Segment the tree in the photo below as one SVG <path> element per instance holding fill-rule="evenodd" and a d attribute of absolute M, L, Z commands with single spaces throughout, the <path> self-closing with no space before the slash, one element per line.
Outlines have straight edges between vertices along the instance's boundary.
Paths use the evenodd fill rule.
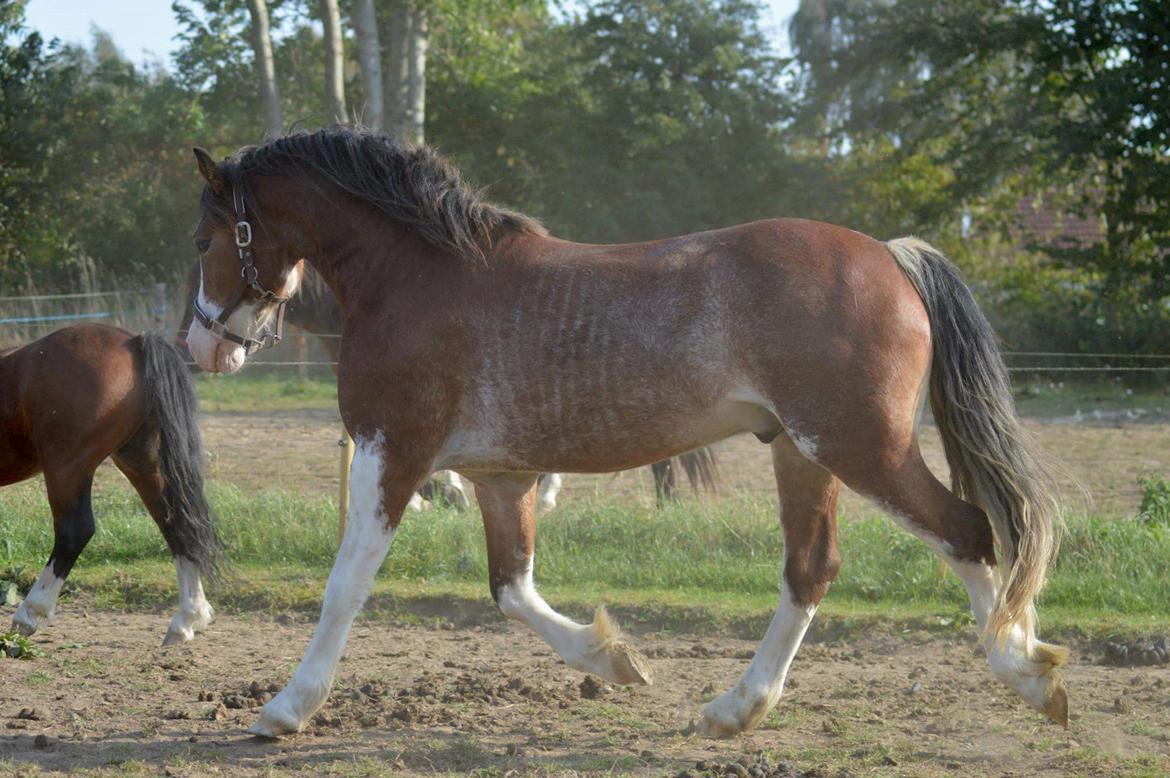
<path fill-rule="evenodd" d="M 277 81 L 269 27 L 269 14 L 266 0 L 247 0 L 248 11 L 251 18 L 251 33 L 254 56 L 254 66 L 259 89 L 259 93 L 265 116 L 265 131 L 268 136 L 276 137 L 284 133 L 284 129 L 280 93 Z"/>
<path fill-rule="evenodd" d="M 378 130 L 384 129 L 385 123 L 381 44 L 374 0 L 355 0 L 353 4 L 352 19 L 357 39 L 360 65 L 365 96 L 365 103 L 361 118 L 366 126 Z"/>
<path fill-rule="evenodd" d="M 797 170 L 779 131 L 791 107 L 780 86 L 781 60 L 774 55 L 760 26 L 756 4 L 739 0 L 610 0 L 593 5 L 584 17 L 559 22 L 543 11 L 521 7 L 495 26 L 517 40 L 514 49 L 507 47 L 474 70 L 461 59 L 437 55 L 428 129 L 476 180 L 490 183 L 493 196 L 542 218 L 554 232 L 579 240 L 616 241 L 647 239 L 806 210 L 801 203 L 807 190 L 791 177 Z M 460 44 L 447 42 L 445 31 L 437 41 L 440 52 Z"/>
<path fill-rule="evenodd" d="M 387 0 L 386 5 L 384 36 L 384 105 L 386 129 L 392 134 L 402 137 L 411 137 L 413 127 L 411 111 L 412 107 L 410 90 L 412 70 L 412 44 L 414 53 L 418 51 L 417 38 L 413 30 L 414 16 L 412 0 Z"/>
<path fill-rule="evenodd" d="M 325 76 L 325 92 L 328 109 L 332 122 L 342 124 L 348 120 L 344 88 L 344 56 L 340 15 L 337 0 L 320 0 L 320 11 L 324 32 Z"/>
<path fill-rule="evenodd" d="M 429 9 L 416 0 L 410 10 L 407 46 L 407 79 L 405 121 L 405 135 L 412 141 L 420 144 L 425 141 L 426 84 L 426 68 L 429 39 Z"/>
<path fill-rule="evenodd" d="M 844 34 L 814 37 L 802 22 L 792 28 L 804 78 L 803 123 L 831 141 L 865 145 L 884 138 L 895 164 L 919 155 L 949 171 L 951 180 L 923 210 L 927 221 L 941 211 L 992 200 L 1011 201 L 1028 194 L 1045 194 L 1066 208 L 1104 215 L 1108 230 L 1103 245 L 1075 251 L 1047 251 L 1053 262 L 1088 269 L 1104 290 L 1139 289 L 1147 302 L 1170 296 L 1170 104 L 1164 98 L 1165 83 L 1170 82 L 1170 35 L 1164 3 L 1147 0 L 971 0 L 942 4 L 925 0 L 844 0 L 812 3 L 805 1 L 797 20 L 813 5 L 828 8 L 821 26 Z M 1008 220 L 1009 209 L 995 207 L 987 217 L 1001 226 Z"/>

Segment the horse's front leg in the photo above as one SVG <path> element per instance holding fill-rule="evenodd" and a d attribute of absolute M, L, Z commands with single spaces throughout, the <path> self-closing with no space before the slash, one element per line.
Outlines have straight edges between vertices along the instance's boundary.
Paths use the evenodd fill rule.
<path fill-rule="evenodd" d="M 430 465 L 417 462 L 408 465 L 401 456 L 388 456 L 383 436 L 379 433 L 371 439 L 355 438 L 356 450 L 349 477 L 350 491 L 348 521 L 343 540 L 327 583 L 321 615 L 308 648 L 288 685 L 262 709 L 259 719 L 248 731 L 261 736 L 274 737 L 298 731 L 326 700 L 354 619 L 370 592 L 374 577 L 389 549 L 402 514 L 411 497 L 426 476 Z"/>
<path fill-rule="evenodd" d="M 535 536 L 535 475 L 505 474 L 476 480 L 476 494 L 485 524 L 491 592 L 502 612 L 529 625 L 572 667 L 622 685 L 651 684 L 651 675 L 645 658 L 636 650 L 621 640 L 617 626 L 606 614 L 604 608 L 597 608 L 593 624 L 579 624 L 554 611 L 535 589 L 532 578 Z"/>

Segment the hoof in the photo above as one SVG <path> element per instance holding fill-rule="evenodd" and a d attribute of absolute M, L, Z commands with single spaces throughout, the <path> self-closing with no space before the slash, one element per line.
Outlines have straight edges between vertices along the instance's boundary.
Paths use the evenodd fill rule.
<path fill-rule="evenodd" d="M 1059 673 L 1053 672 L 1054 677 L 1049 697 L 1042 711 L 1054 722 L 1067 729 L 1069 720 L 1068 696 L 1061 677 Z"/>
<path fill-rule="evenodd" d="M 31 624 L 14 618 L 11 624 L 11 630 L 16 632 L 25 637 L 30 636 L 36 632 L 37 627 L 35 623 Z"/>
<path fill-rule="evenodd" d="M 259 719 L 245 731 L 253 735 L 266 738 L 278 738 L 286 735 L 299 733 L 302 725 L 292 708 L 285 700 L 286 695 L 282 692 L 262 708 Z"/>
<path fill-rule="evenodd" d="M 171 628 L 167 632 L 162 642 L 163 647 L 179 644 L 192 640 L 194 636 L 193 630 L 189 634 L 182 631 Z"/>
<path fill-rule="evenodd" d="M 577 669 L 597 675 L 612 683 L 623 686 L 652 684 L 652 674 L 645 656 L 621 639 L 621 632 L 617 625 L 609 616 L 604 607 L 598 607 L 595 613 L 594 622 L 589 628 L 592 632 L 592 647 L 581 661 L 569 663 Z"/>
<path fill-rule="evenodd" d="M 704 706 L 701 718 L 696 729 L 699 734 L 705 737 L 720 739 L 732 737 L 755 728 L 766 717 L 774 702 L 770 704 L 766 695 L 746 695 L 738 685 Z"/>
<path fill-rule="evenodd" d="M 704 708 L 700 719 L 694 731 L 702 737 L 717 739 L 725 739 L 733 737 L 741 733 L 745 729 L 736 716 L 728 715 L 726 711 L 713 710 L 714 702 Z"/>
<path fill-rule="evenodd" d="M 652 685 L 653 677 L 646 657 L 636 649 L 624 642 L 616 642 L 607 647 L 607 651 L 612 669 L 612 676 L 607 680 L 620 685 Z"/>

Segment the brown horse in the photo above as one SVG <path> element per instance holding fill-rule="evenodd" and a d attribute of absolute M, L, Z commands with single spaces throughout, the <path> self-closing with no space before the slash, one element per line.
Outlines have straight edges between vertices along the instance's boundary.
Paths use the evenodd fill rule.
<path fill-rule="evenodd" d="M 486 203 L 434 152 L 363 131 L 329 129 L 279 138 L 218 164 L 198 148 L 195 155 L 207 185 L 195 241 L 202 256 L 202 282 L 189 341 L 193 355 L 206 370 L 238 371 L 282 301 L 295 291 L 307 259 L 325 279 L 341 304 L 343 337 L 338 374 L 340 411 L 359 448 L 352 470 L 349 525 L 326 589 L 320 622 L 288 687 L 266 705 L 251 731 L 268 737 L 298 731 L 325 699 L 354 618 L 388 549 L 410 496 L 433 469 L 452 468 L 474 482 L 486 530 L 491 591 L 503 613 L 530 624 L 571 666 L 621 684 L 650 682 L 647 665 L 600 609 L 593 624 L 577 624 L 554 611 L 533 588 L 534 488 L 538 472 L 600 472 L 639 466 L 746 431 L 772 446 L 785 542 L 782 594 L 772 624 L 740 682 L 704 708 L 698 731 L 724 737 L 758 725 L 780 696 L 786 673 L 819 602 L 837 574 L 836 503 L 842 482 L 875 501 L 945 558 L 968 589 L 992 671 L 1036 709 L 1065 724 L 1068 701 L 1058 669 L 1066 652 L 1036 640 L 1033 604 L 1056 544 L 1056 506 L 1014 413 L 1008 379 L 991 330 L 953 266 L 927 244 L 911 239 L 882 242 L 843 228 L 801 220 L 773 220 L 647 243 L 608 246 L 579 244 L 553 238 L 533 220 Z M 934 478 L 919 452 L 916 425 L 927 387 L 954 477 L 955 494 Z"/>
<path fill-rule="evenodd" d="M 107 325 L 91 324 L 65 328 L 0 356 L 0 487 L 43 473 L 54 524 L 55 541 L 48 563 L 13 617 L 13 628 L 28 636 L 53 618 L 59 591 L 75 562 L 95 531 L 90 490 L 96 467 L 109 457 L 134 487 L 165 538 L 174 558 L 178 576 L 180 604 L 166 635 L 164 645 L 189 640 L 212 619 L 212 610 L 204 595 L 200 575 L 214 572 L 221 548 L 203 492 L 202 445 L 196 419 L 197 403 L 193 382 L 179 353 L 159 335 L 137 335 Z"/>
<path fill-rule="evenodd" d="M 340 352 L 339 332 L 341 319 L 339 307 L 329 288 L 309 267 L 295 297 L 289 300 L 285 322 L 317 337 L 331 360 L 336 363 Z M 719 491 L 720 471 L 715 453 L 709 446 L 651 464 L 657 502 L 660 507 L 679 498 L 678 471 L 684 472 L 693 492 L 714 495 Z M 457 475 L 448 472 L 443 478 L 431 478 L 419 493 L 428 500 L 466 507 L 468 502 Z M 546 510 L 554 508 L 562 483 L 561 474 L 541 474 L 538 485 L 537 509 Z M 180 319 L 182 323 L 192 322 L 193 304 L 201 281 L 200 264 L 196 263 L 187 275 L 186 305 Z M 176 343 L 186 349 L 186 330 L 180 330 Z M 421 500 L 411 503 L 417 508 Z"/>

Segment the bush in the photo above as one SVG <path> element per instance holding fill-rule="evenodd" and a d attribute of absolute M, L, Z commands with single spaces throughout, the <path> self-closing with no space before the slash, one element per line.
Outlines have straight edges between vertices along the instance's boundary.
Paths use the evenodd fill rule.
<path fill-rule="evenodd" d="M 1170 528 L 1170 485 L 1163 477 L 1156 475 L 1149 475 L 1138 479 L 1143 490 L 1143 494 L 1137 517 L 1139 521 L 1151 526 L 1155 525 Z"/>

